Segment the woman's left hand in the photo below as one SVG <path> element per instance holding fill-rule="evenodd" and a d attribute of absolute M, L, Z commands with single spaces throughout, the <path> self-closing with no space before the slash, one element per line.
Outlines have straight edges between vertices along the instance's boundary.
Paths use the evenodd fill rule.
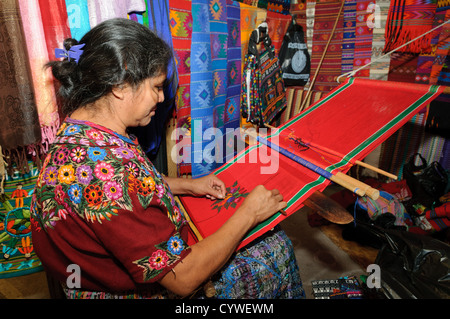
<path fill-rule="evenodd" d="M 218 199 L 223 199 L 226 194 L 226 188 L 224 182 L 215 175 L 211 174 L 197 179 L 192 179 L 192 187 L 191 192 L 192 190 L 193 195 L 200 196 L 205 196 L 213 200 Z"/>

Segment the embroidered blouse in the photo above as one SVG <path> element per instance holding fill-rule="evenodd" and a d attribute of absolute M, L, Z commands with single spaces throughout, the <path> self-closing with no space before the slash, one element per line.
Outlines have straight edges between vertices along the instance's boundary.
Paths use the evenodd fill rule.
<path fill-rule="evenodd" d="M 32 202 L 32 227 L 34 248 L 46 270 L 64 284 L 71 273 L 66 268 L 72 264 L 79 265 L 82 290 L 124 292 L 146 289 L 153 290 L 160 285 L 154 283 L 159 280 L 190 252 L 187 242 L 188 230 L 187 222 L 177 205 L 167 183 L 143 152 L 134 136 L 131 140 L 97 124 L 67 118 L 62 124 L 45 160 L 36 184 Z"/>

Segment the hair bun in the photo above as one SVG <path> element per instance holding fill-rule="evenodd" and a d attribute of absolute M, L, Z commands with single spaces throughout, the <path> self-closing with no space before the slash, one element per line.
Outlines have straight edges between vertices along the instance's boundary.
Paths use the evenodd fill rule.
<path fill-rule="evenodd" d="M 59 95 L 64 98 L 68 98 L 72 93 L 74 86 L 79 80 L 79 76 L 77 70 L 77 63 L 72 59 L 68 58 L 64 58 L 62 61 L 58 60 L 47 63 L 46 66 L 51 67 L 53 76 L 59 81 L 61 85 L 58 91 Z M 66 38 L 63 43 L 64 49 L 68 51 L 73 46 L 79 44 L 78 40 L 71 38 Z"/>
<path fill-rule="evenodd" d="M 64 48 L 67 50 L 69 50 L 72 46 L 80 44 L 79 43 L 76 39 L 70 38 L 66 38 L 63 43 Z"/>

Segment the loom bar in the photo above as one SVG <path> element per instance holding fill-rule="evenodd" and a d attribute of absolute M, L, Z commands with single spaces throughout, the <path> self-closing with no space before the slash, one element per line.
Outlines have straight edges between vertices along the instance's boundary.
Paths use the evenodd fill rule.
<path fill-rule="evenodd" d="M 254 137 L 259 142 L 280 153 L 301 165 L 315 172 L 321 176 L 326 178 L 360 196 L 366 195 L 364 190 L 357 186 L 348 179 L 343 179 L 342 177 L 334 175 L 333 174 L 294 154 L 263 138 L 258 135 L 247 132 L 246 133 Z"/>

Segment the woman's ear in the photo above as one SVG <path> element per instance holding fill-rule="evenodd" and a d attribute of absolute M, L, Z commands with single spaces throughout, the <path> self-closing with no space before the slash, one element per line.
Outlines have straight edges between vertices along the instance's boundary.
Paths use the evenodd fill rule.
<path fill-rule="evenodd" d="M 122 100 L 124 99 L 126 94 L 125 89 L 126 91 L 126 85 L 117 85 L 119 86 L 114 86 L 112 89 L 112 93 L 115 98 Z"/>

